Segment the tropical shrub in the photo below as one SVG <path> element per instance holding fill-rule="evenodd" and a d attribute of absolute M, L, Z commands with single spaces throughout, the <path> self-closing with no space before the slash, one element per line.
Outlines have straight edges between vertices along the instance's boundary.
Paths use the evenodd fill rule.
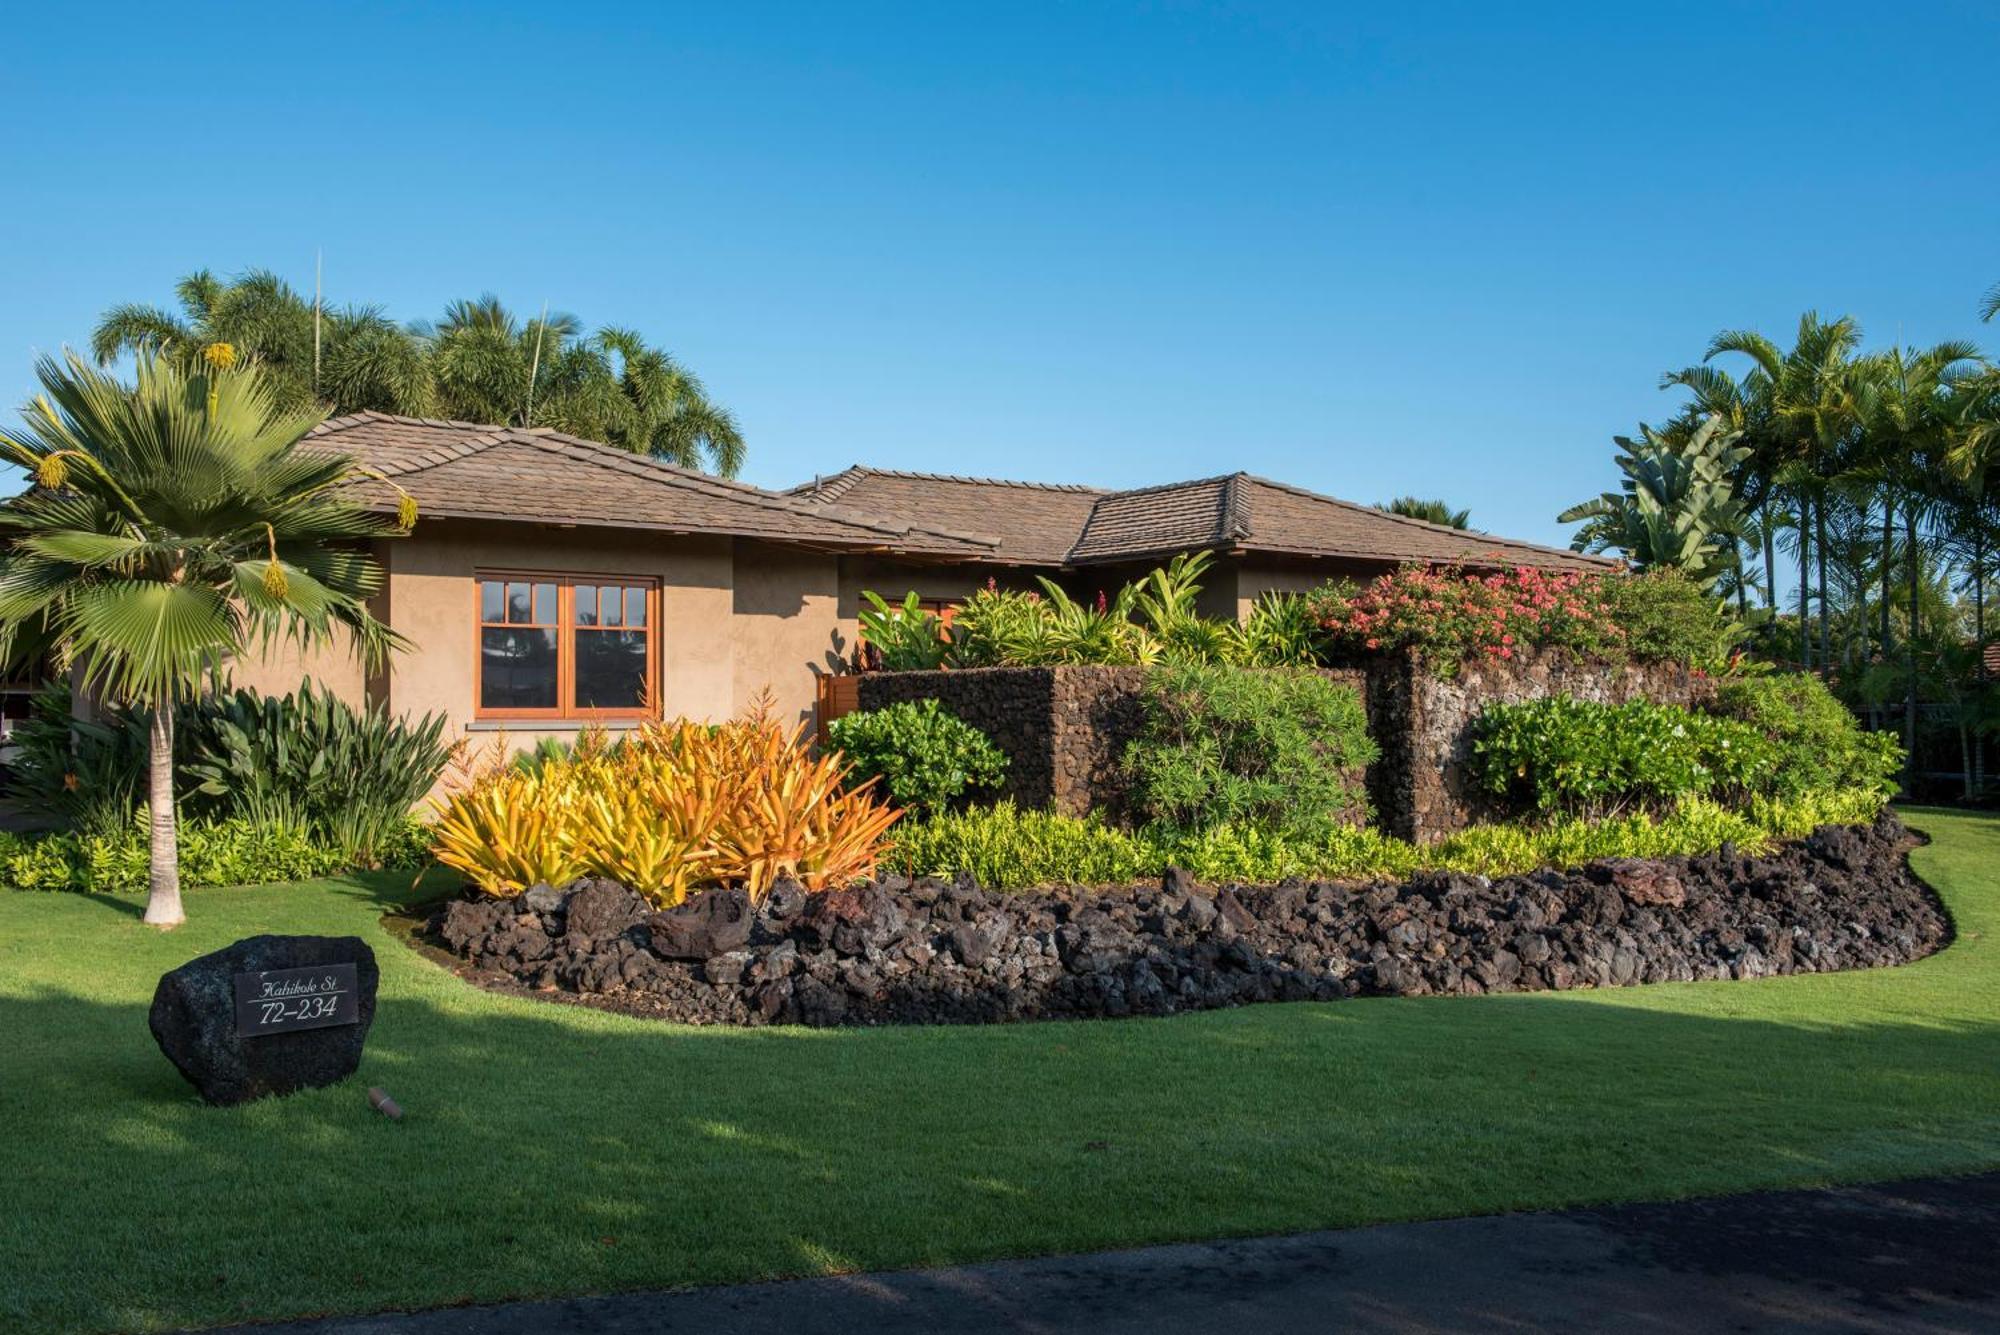
<path fill-rule="evenodd" d="M 505 764 L 475 779 L 465 791 L 437 804 L 433 851 L 438 861 L 459 871 L 490 894 L 515 894 L 539 882 L 559 884 L 585 874 L 611 876 L 663 905 L 675 904 L 697 885 L 740 885 L 759 897 L 782 877 L 796 878 L 812 891 L 847 884 L 873 873 L 898 812 L 881 801 L 868 785 L 846 789 L 847 763 L 838 756 L 814 757 L 797 730 L 785 731 L 761 712 L 718 727 L 683 721 L 648 725 L 612 747 L 579 748 L 574 757 L 549 759 L 533 772 Z"/>
<path fill-rule="evenodd" d="M 1893 794 L 1903 761 L 1902 746 L 1892 734 L 1863 731 L 1855 715 L 1816 676 L 1802 672 L 1766 676 L 1733 678 L 1720 684 L 1710 709 L 1717 714 L 1744 723 L 1769 739 L 1777 754 L 1768 790 L 1774 795 L 1789 796 L 1834 789 L 1858 789 Z"/>
<path fill-rule="evenodd" d="M 852 713 L 835 720 L 829 726 L 830 741 L 850 761 L 849 785 L 875 780 L 893 803 L 914 812 L 934 813 L 951 808 L 979 789 L 995 789 L 1004 780 L 1009 759 L 983 732 L 942 709 L 937 699 L 896 703 L 881 709 Z"/>
<path fill-rule="evenodd" d="M 1556 696 L 1523 702 L 1489 704 L 1479 717 L 1473 742 L 1475 779 L 1486 791 L 1528 805 L 1540 812 L 1603 818 L 1631 808 L 1662 810 L 1688 798 L 1713 795 L 1740 798 L 1768 789 L 1777 751 L 1763 734 L 1743 723 L 1640 699 L 1617 705 Z"/>
<path fill-rule="evenodd" d="M 1133 809 L 1144 820 L 1186 832 L 1217 825 L 1246 824 L 1290 834 L 1323 834 L 1365 810 L 1358 774 L 1377 754 L 1358 692 L 1307 669 L 1258 670 L 1174 663 L 1149 672 L 1141 690 L 1142 724 L 1122 759 Z"/>
<path fill-rule="evenodd" d="M 192 818 L 182 826 L 179 853 L 183 881 L 194 886 L 242 885 L 294 881 L 329 875 L 345 869 L 345 858 L 295 825 L 237 818 L 216 821 Z M 117 832 L 63 832 L 9 837 L 0 844 L 0 883 L 20 890 L 127 891 L 146 887 L 149 857 L 146 827 L 141 820 L 131 819 Z"/>
<path fill-rule="evenodd" d="M 190 819 L 295 828 L 339 856 L 344 867 L 388 866 L 407 856 L 409 815 L 437 781 L 451 753 L 440 715 L 405 722 L 378 706 L 357 709 L 307 680 L 295 695 L 266 697 L 252 690 L 214 691 L 175 705 L 176 804 Z M 149 759 L 149 711 L 105 706 L 94 721 L 75 718 L 68 684 L 53 682 L 35 696 L 30 717 L 17 728 L 12 794 L 21 808 L 67 830 L 116 842 L 141 806 Z"/>
<path fill-rule="evenodd" d="M 1449 675 L 1470 658 L 1508 660 L 1529 649 L 1559 649 L 1593 661 L 1677 661 L 1700 667 L 1719 666 L 1730 632 L 1718 604 L 1684 576 L 1664 571 L 1642 576 L 1549 571 L 1525 566 L 1504 574 L 1475 575 L 1456 569 L 1411 565 L 1360 586 L 1337 581 L 1309 596 L 1330 656 L 1344 658 L 1398 650 L 1420 649 L 1432 667 Z"/>
<path fill-rule="evenodd" d="M 920 594 L 911 590 L 900 605 L 891 605 L 874 591 L 865 591 L 858 621 L 862 638 L 876 666 L 891 671 L 934 670 L 944 665 L 948 646 L 941 619 L 921 605 Z"/>
<path fill-rule="evenodd" d="M 340 853 L 349 866 L 379 866 L 386 844 L 406 826 L 411 812 L 434 787 L 451 753 L 442 714 L 404 721 L 379 703 L 358 709 L 307 679 L 295 694 L 268 697 L 247 689 L 199 701 L 186 749 L 185 778 L 191 786 L 182 803 L 191 813 L 296 827 Z"/>

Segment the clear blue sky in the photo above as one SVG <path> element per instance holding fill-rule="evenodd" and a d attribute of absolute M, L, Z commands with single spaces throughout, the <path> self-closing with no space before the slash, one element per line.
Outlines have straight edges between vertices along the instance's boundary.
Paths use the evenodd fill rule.
<path fill-rule="evenodd" d="M 85 341 L 96 314 L 119 299 L 169 300 L 173 278 L 193 268 L 275 267 L 309 290 L 315 248 L 324 247 L 329 300 L 381 302 L 398 318 L 433 317 L 447 299 L 491 290 L 525 313 L 547 300 L 589 322 L 634 325 L 684 358 L 746 427 L 750 481 L 781 485 L 853 463 L 1129 485 L 1245 468 L 1366 502 L 1405 492 L 1447 496 L 1495 532 L 1560 541 L 1556 510 L 1611 483 L 1608 436 L 1671 410 L 1655 381 L 1726 325 L 1785 333 L 1803 308 L 1855 314 L 1875 342 L 2000 334 L 1974 322 L 1978 294 L 2000 277 L 2000 7 L 1949 0 L 1900 10 L 1875 4 L 1614 5 L 952 5 L 450 6 L 22 6 L 10 13 L 0 168 L 0 403 L 23 399 L 33 352 Z"/>

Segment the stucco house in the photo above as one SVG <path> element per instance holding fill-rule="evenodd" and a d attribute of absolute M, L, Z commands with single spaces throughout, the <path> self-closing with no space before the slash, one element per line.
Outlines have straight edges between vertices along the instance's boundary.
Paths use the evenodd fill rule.
<path fill-rule="evenodd" d="M 593 721 L 615 729 L 654 716 L 725 719 L 769 689 L 786 716 L 809 718 L 819 675 L 842 672 L 853 653 L 863 590 L 898 598 L 913 589 L 942 607 L 992 580 L 1019 585 L 1045 574 L 1085 597 L 1188 549 L 1211 549 L 1218 559 L 1204 594 L 1212 613 L 1239 616 L 1264 590 L 1308 588 L 1333 575 L 1368 576 L 1407 562 L 1603 569 L 1603 561 L 1562 550 L 1431 525 L 1241 473 L 1127 491 L 851 468 L 780 493 L 712 477 L 555 432 L 360 413 L 324 422 L 311 438 L 394 481 L 357 483 L 369 504 L 393 510 L 401 487 L 418 500 L 422 517 L 412 535 L 377 544 L 387 579 L 374 612 L 415 646 L 373 675 L 336 646 L 305 656 L 290 648 L 234 667 L 235 683 L 282 693 L 308 675 L 352 700 L 383 700 L 396 713 L 442 712 L 454 734 L 504 732 L 526 744 L 541 735 L 569 735 Z"/>

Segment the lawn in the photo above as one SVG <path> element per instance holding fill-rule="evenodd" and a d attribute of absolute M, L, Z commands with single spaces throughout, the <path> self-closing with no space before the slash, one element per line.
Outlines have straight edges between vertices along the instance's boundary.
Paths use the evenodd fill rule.
<path fill-rule="evenodd" d="M 188 927 L 163 937 L 140 926 L 133 899 L 0 892 L 0 1329 L 131 1329 L 891 1267 L 1602 1201 L 1994 1168 L 2000 1151 L 2000 820 L 1926 811 L 1911 817 L 1936 837 L 1914 860 L 1953 910 L 1960 939 L 1945 953 L 1899 970 L 1579 993 L 1262 1006 L 1169 1019 L 954 1029 L 702 1031 L 480 993 L 390 940 L 377 916 L 409 888 L 407 876 L 190 893 Z M 151 1043 L 144 1012 L 158 974 L 194 955 L 261 931 L 362 934 L 382 961 L 382 1002 L 360 1077 L 345 1086 L 226 1111 L 203 1107 Z M 410 1112 L 396 1125 L 368 1110 L 363 1089 L 386 1085 Z"/>

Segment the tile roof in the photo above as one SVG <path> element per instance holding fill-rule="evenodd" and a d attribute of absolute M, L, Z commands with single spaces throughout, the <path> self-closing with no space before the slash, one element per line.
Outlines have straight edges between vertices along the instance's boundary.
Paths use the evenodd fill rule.
<path fill-rule="evenodd" d="M 1400 563 L 1410 561 L 1488 566 L 1530 565 L 1569 569 L 1606 569 L 1614 563 L 1562 549 L 1450 528 L 1341 500 L 1244 473 L 1121 491 L 872 469 L 858 466 L 788 492 L 829 512 L 863 520 L 928 521 L 963 535 L 989 534 L 998 560 L 1048 565 L 1083 565 L 1156 558 L 1195 547 Z"/>
<path fill-rule="evenodd" d="M 918 524 L 862 520 L 833 513 L 760 488 L 685 469 L 612 447 L 545 429 L 514 428 L 363 412 L 323 422 L 309 437 L 348 454 L 410 492 L 425 515 L 458 518 L 480 518 L 740 536 L 842 549 L 883 549 L 905 554 L 965 558 L 990 554 L 992 541 L 940 532 Z M 374 479 L 355 484 L 374 508 L 394 509 L 396 488 Z"/>
<path fill-rule="evenodd" d="M 989 535 L 996 557 L 1002 561 L 1053 566 L 1065 564 L 1096 503 L 1109 493 L 1089 487 L 895 471 L 858 466 L 792 489 L 786 494 L 817 507 L 855 516 L 917 518 L 956 533 Z"/>

